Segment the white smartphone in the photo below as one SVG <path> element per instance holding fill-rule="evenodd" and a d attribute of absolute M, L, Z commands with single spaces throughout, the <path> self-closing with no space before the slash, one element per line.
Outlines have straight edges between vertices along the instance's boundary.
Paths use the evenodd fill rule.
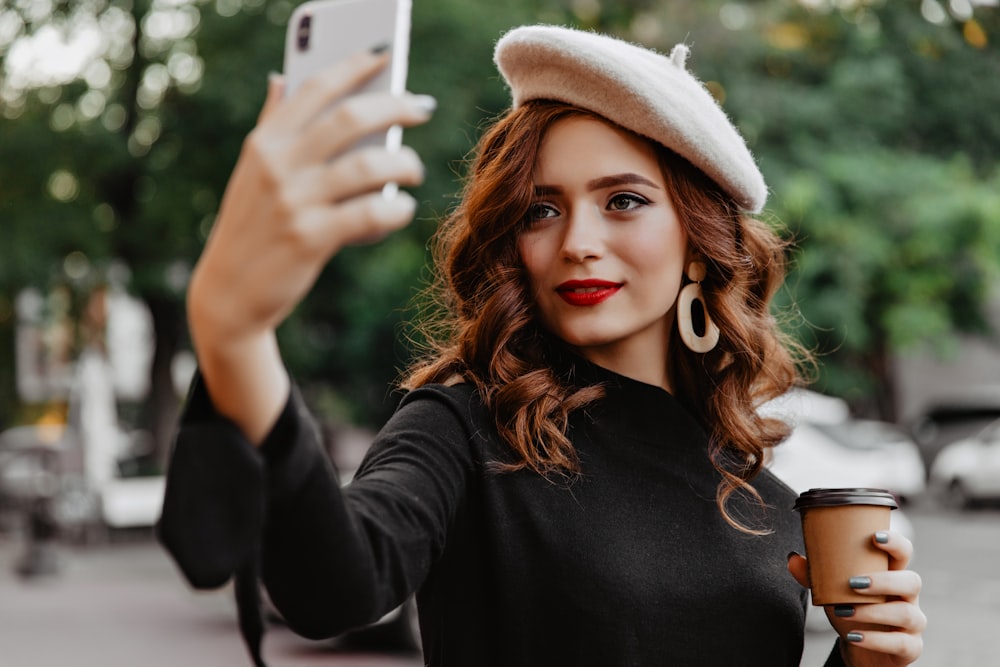
<path fill-rule="evenodd" d="M 390 65 L 358 91 L 387 91 L 400 96 L 405 92 L 408 63 L 410 24 L 412 0 L 311 0 L 296 8 L 288 24 L 285 45 L 284 68 L 286 95 L 290 94 L 307 79 L 326 67 L 355 53 L 380 47 L 388 49 L 391 54 Z M 391 150 L 399 149 L 402 139 L 402 127 L 394 126 L 385 133 L 366 139 L 364 143 L 377 144 L 383 142 Z"/>

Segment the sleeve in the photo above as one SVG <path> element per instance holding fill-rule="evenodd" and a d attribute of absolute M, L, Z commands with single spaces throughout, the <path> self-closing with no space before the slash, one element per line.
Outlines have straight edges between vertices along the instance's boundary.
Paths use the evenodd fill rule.
<path fill-rule="evenodd" d="M 463 495 L 472 463 L 467 390 L 424 388 L 409 393 L 376 439 L 351 484 L 343 489 L 302 399 L 294 387 L 278 420 L 259 448 L 253 447 L 234 424 L 217 413 L 201 380 L 196 378 L 185 406 L 168 469 L 164 506 L 157 527 L 158 536 L 188 581 L 196 588 L 219 588 L 259 552 L 262 578 L 272 601 L 293 631 L 310 638 L 328 637 L 374 621 L 398 605 L 419 587 L 444 547 L 448 529 Z"/>
<path fill-rule="evenodd" d="M 262 574 L 272 601 L 295 631 L 307 637 L 326 637 L 376 620 L 401 603 L 420 586 L 444 548 L 448 530 L 462 500 L 473 464 L 470 446 L 471 431 L 465 392 L 428 387 L 410 392 L 377 437 L 352 482 L 341 490 L 326 457 L 313 445 L 315 436 L 303 433 L 304 422 L 297 419 L 280 440 L 269 438 L 262 448 L 269 469 L 268 504 L 263 543 Z"/>
<path fill-rule="evenodd" d="M 264 517 L 264 462 L 236 425 L 216 413 L 200 377 L 196 377 L 191 387 L 168 464 L 163 506 L 156 527 L 157 536 L 190 584 L 197 589 L 217 588 L 227 583 L 234 573 L 256 554 Z"/>

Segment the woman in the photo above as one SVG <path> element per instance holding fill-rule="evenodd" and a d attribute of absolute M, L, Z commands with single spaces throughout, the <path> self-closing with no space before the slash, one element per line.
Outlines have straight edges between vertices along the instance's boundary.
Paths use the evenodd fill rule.
<path fill-rule="evenodd" d="M 428 98 L 349 95 L 386 63 L 383 56 L 366 53 L 338 66 L 285 102 L 276 84 L 234 172 L 218 220 L 188 291 L 190 322 L 201 371 L 185 413 L 171 468 L 160 535 L 194 585 L 218 586 L 237 570 L 243 610 L 252 605 L 257 549 L 269 594 L 295 631 L 319 638 L 372 622 L 416 591 L 427 665 L 797 665 L 802 652 L 806 574 L 793 492 L 762 467 L 767 451 L 786 436 L 786 425 L 758 416 L 754 408 L 797 383 L 795 359 L 777 332 L 767 306 L 782 277 L 781 242 L 750 214 L 762 210 L 767 188 L 742 139 L 685 64 L 686 47 L 666 57 L 608 37 L 561 28 L 537 26 L 512 30 L 497 44 L 496 59 L 515 104 L 481 139 L 461 203 L 438 234 L 439 296 L 452 317 L 428 328 L 437 344 L 406 376 L 407 393 L 349 486 L 341 490 L 319 446 L 316 431 L 284 371 L 273 330 L 308 290 L 321 267 L 340 247 L 382 236 L 408 222 L 415 208 L 409 196 L 382 197 L 382 183 L 418 184 L 422 167 L 412 151 L 344 150 L 362 136 L 395 123 L 414 125 L 429 118 Z M 906 665 L 919 657 L 924 618 L 917 601 L 921 580 L 906 568 L 912 547 L 902 535 L 887 532 L 872 539 L 890 558 L 890 573 L 858 573 L 862 590 L 892 601 L 827 610 L 840 636 L 828 665 Z M 256 652 L 253 618 L 244 614 L 244 630 Z"/>

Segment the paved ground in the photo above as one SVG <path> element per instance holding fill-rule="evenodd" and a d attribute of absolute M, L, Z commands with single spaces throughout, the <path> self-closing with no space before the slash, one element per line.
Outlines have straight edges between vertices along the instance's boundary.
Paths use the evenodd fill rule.
<path fill-rule="evenodd" d="M 235 626 L 235 607 L 228 592 L 195 593 L 188 589 L 170 561 L 149 538 L 134 538 L 107 545 L 58 550 L 59 572 L 53 576 L 24 581 L 13 571 L 24 552 L 21 539 L 0 534 L 0 665 L 6 667 L 245 667 L 251 665 Z M 349 653 L 326 642 L 311 642 L 297 637 L 280 627 L 272 627 L 265 640 L 265 656 L 274 667 L 321 665 L 328 667 L 417 667 L 420 663 L 419 657 Z"/>
<path fill-rule="evenodd" d="M 995 508 L 962 513 L 933 510 L 912 511 L 916 535 L 913 567 L 921 574 L 923 582 L 921 604 L 929 620 L 925 641 L 925 653 L 919 664 L 923 667 L 1000 667 L 1000 510 Z"/>
<path fill-rule="evenodd" d="M 15 575 L 14 566 L 24 550 L 20 538 L 0 531 L 0 666 L 9 667 L 243 667 L 250 665 L 235 626 L 235 608 L 228 593 L 195 593 L 186 587 L 170 560 L 147 536 L 134 536 L 105 545 L 59 549 L 59 572 L 55 576 L 26 581 Z M 1000 510 L 987 510 L 959 514 L 923 507 L 907 510 L 914 524 L 917 552 L 914 566 L 924 578 L 923 607 L 930 620 L 921 667 L 996 667 L 1000 661 Z M 264 650 L 272 667 L 323 665 L 330 667 L 419 667 L 419 656 L 364 654 L 335 648 L 328 642 L 307 642 L 278 627 L 269 631 Z M 828 632 L 809 632 L 802 667 L 820 667 L 834 639 Z"/>

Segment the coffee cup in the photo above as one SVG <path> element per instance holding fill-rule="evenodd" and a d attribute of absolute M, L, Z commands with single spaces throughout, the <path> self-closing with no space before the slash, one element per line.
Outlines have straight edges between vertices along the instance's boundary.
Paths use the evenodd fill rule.
<path fill-rule="evenodd" d="M 861 488 L 817 488 L 801 493 L 795 503 L 794 509 L 800 512 L 808 566 L 812 603 L 818 606 L 827 605 L 884 602 L 886 597 L 861 594 L 849 586 L 849 579 L 854 576 L 888 570 L 889 556 L 872 542 L 874 533 L 889 530 L 890 512 L 898 507 L 891 493 L 881 489 Z"/>

